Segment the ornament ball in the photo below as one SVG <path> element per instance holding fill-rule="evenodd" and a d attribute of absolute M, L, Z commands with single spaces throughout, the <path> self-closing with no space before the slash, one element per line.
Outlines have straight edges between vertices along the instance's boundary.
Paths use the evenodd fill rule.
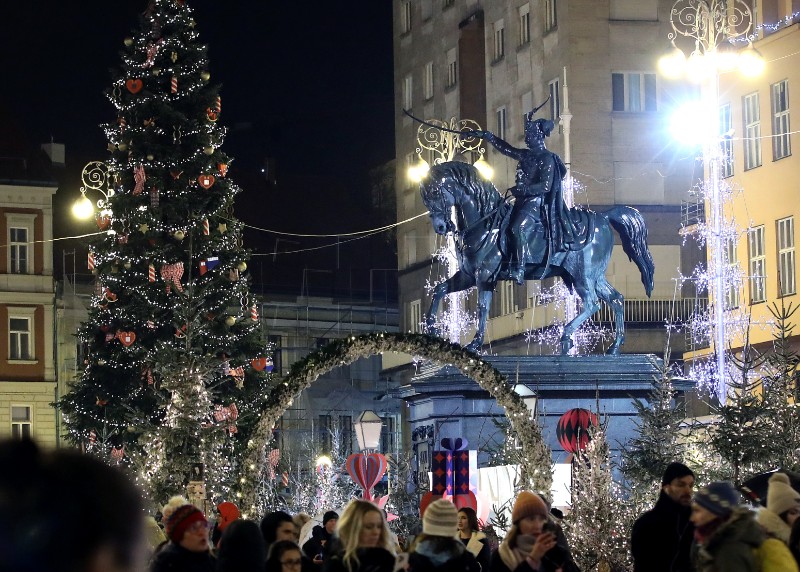
<path fill-rule="evenodd" d="M 209 156 L 213 154 L 215 150 L 213 146 L 206 146 L 203 151 L 206 155 L 210 155 Z"/>
<path fill-rule="evenodd" d="M 123 151 L 123 152 L 127 150 L 127 144 L 123 143 L 119 143 L 117 147 L 119 151 Z"/>
<path fill-rule="evenodd" d="M 243 272 L 247 269 L 247 265 L 245 262 L 241 262 L 237 265 L 237 269 L 241 272 Z"/>
<path fill-rule="evenodd" d="M 229 326 L 233 326 L 236 322 L 236 318 L 233 316 L 228 316 L 225 320 L 226 325 Z"/>
<path fill-rule="evenodd" d="M 203 71 L 200 75 L 201 79 L 206 82 L 210 80 L 210 73 L 207 71 Z"/>
<path fill-rule="evenodd" d="M 148 161 L 153 161 L 154 159 L 154 155 L 150 154 L 148 154 L 146 158 L 147 158 Z"/>
<path fill-rule="evenodd" d="M 133 38 L 129 37 L 126 37 L 123 42 L 125 46 L 129 47 L 133 45 L 134 41 Z"/>
<path fill-rule="evenodd" d="M 176 240 L 181 241 L 185 238 L 185 233 L 181 230 L 176 230 L 173 235 Z"/>

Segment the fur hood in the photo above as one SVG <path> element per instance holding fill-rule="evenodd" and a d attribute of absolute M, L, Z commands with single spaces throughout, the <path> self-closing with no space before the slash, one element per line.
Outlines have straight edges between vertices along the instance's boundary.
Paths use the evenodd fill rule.
<path fill-rule="evenodd" d="M 486 535 L 482 532 L 478 531 L 473 531 L 471 536 L 466 545 L 466 549 L 471 553 L 477 558 L 482 549 L 485 544 Z"/>
<path fill-rule="evenodd" d="M 776 514 L 768 509 L 764 508 L 758 511 L 757 521 L 768 533 L 788 545 L 792 528 Z"/>

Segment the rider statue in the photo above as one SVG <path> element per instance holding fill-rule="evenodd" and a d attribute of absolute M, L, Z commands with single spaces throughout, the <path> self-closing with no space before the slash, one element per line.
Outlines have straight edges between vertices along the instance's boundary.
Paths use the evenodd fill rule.
<path fill-rule="evenodd" d="M 542 268 L 539 279 L 543 276 L 555 253 L 580 248 L 579 241 L 580 231 L 576 226 L 563 199 L 561 182 L 566 174 L 566 168 L 560 157 L 546 148 L 545 137 L 549 136 L 554 127 L 553 121 L 544 119 L 532 119 L 537 108 L 525 115 L 525 141 L 528 149 L 517 148 L 490 132 L 478 131 L 473 134 L 488 141 L 501 153 L 518 161 L 516 172 L 516 185 L 509 189 L 516 199 L 511 215 L 509 239 L 510 243 L 509 277 L 519 284 L 524 284 L 526 262 Z"/>

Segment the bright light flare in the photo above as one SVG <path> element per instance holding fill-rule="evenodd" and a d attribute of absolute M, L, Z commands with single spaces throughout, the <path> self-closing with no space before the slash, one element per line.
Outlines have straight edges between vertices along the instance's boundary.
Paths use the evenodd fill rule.
<path fill-rule="evenodd" d="M 738 68 L 740 72 L 747 77 L 756 77 L 762 74 L 765 68 L 765 61 L 759 52 L 754 48 L 750 47 L 741 53 L 738 60 Z"/>
<path fill-rule="evenodd" d="M 410 181 L 414 183 L 418 183 L 422 181 L 427 175 L 430 169 L 429 164 L 424 159 L 420 158 L 416 164 L 409 166 L 407 171 L 407 175 Z"/>
<path fill-rule="evenodd" d="M 693 146 L 708 143 L 719 137 L 717 118 L 714 110 L 710 111 L 699 101 L 694 101 L 685 104 L 676 110 L 671 117 L 670 126 L 670 132 L 677 141 L 686 146 Z"/>
<path fill-rule="evenodd" d="M 494 174 L 494 171 L 490 164 L 481 156 L 473 165 L 479 172 L 484 179 L 491 180 Z"/>
<path fill-rule="evenodd" d="M 684 53 L 673 44 L 672 48 L 665 54 L 659 58 L 658 63 L 659 71 L 666 77 L 670 79 L 677 79 L 684 76 L 686 65 L 686 58 Z"/>

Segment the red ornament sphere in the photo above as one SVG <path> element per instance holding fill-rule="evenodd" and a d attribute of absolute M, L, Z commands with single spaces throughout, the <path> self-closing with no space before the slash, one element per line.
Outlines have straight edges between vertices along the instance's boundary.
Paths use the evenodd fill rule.
<path fill-rule="evenodd" d="M 589 427 L 594 426 L 596 427 L 598 423 L 597 416 L 588 410 L 580 408 L 575 408 L 568 411 L 560 417 L 556 429 L 556 435 L 559 442 L 565 451 L 573 454 L 584 449 L 590 440 Z"/>

